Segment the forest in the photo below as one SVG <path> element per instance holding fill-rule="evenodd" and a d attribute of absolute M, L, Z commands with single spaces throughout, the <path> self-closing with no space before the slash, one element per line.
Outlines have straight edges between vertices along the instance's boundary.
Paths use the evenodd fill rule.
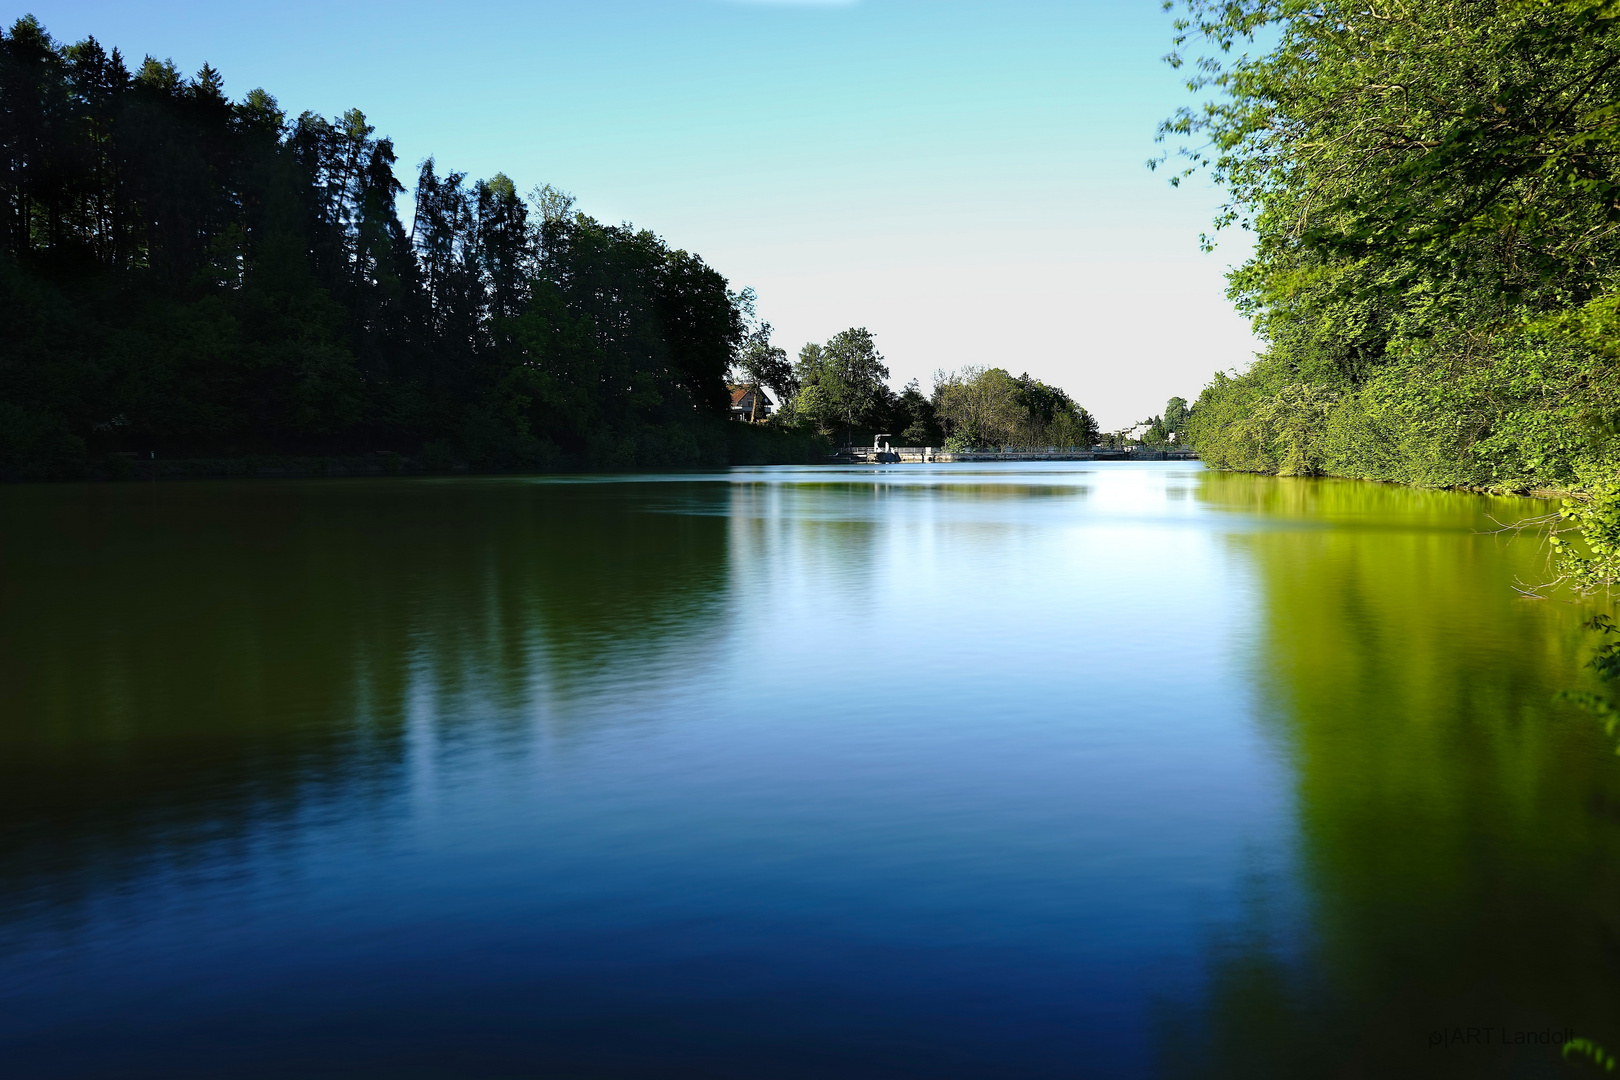
<path fill-rule="evenodd" d="M 755 319 L 752 290 L 743 290 L 738 302 L 748 329 L 731 376 L 739 384 L 767 388 L 781 399 L 770 423 L 782 429 L 863 444 L 879 433 L 888 434 L 895 445 L 970 448 L 1092 446 L 1099 440 L 1099 427 L 1094 417 L 1065 391 L 1024 373 L 1015 377 L 1004 368 L 970 364 L 957 371 L 935 370 L 931 392 L 925 393 L 915 378 L 897 392 L 889 387 L 890 372 L 870 331 L 862 327 L 846 329 L 824 343 L 809 342 L 791 362 L 785 350 L 772 344 L 772 325 Z"/>
<path fill-rule="evenodd" d="M 93 40 L 59 46 L 33 18 L 22 18 L 0 40 L 0 475 L 26 478 L 113 475 L 131 459 L 324 455 L 407 457 L 432 467 L 493 469 L 600 468 L 810 459 L 825 451 L 814 438 L 729 423 L 726 377 L 748 332 L 738 299 L 717 270 L 647 231 L 601 223 L 574 211 L 571 197 L 546 186 L 524 198 L 504 174 L 477 182 L 426 159 L 415 176 L 413 219 L 401 220 L 396 201 L 405 191 L 394 147 L 355 109 L 332 121 L 309 113 L 290 119 L 263 89 L 227 101 L 220 74 L 207 65 L 191 79 L 150 56 L 134 69 Z"/>
<path fill-rule="evenodd" d="M 290 118 L 262 88 L 229 101 L 219 72 L 206 65 L 192 78 L 149 56 L 133 69 L 93 39 L 62 46 L 29 16 L 0 36 L 0 478 L 129 476 L 133 461 L 346 458 L 431 469 L 524 470 L 622 468 L 820 460 L 833 443 L 887 433 L 902 443 L 945 446 L 1089 445 L 1098 438 L 1096 421 L 1063 390 L 993 366 L 938 373 L 928 394 L 914 381 L 896 392 L 870 330 L 852 327 L 789 358 L 757 315 L 753 289 L 735 289 L 701 258 L 629 225 L 607 225 L 575 210 L 573 197 L 547 184 L 523 193 L 504 173 L 478 182 L 426 158 L 407 190 L 394 146 L 355 108 L 332 120 L 308 112 Z M 729 387 L 768 386 L 777 407 L 767 423 L 731 424 Z"/>
<path fill-rule="evenodd" d="M 864 443 L 877 433 L 887 434 L 894 445 L 946 447 L 950 449 L 1095 445 L 1099 437 L 1097 421 L 1063 389 L 1048 385 L 1026 373 L 1015 377 L 1003 368 L 972 364 L 955 371 L 936 370 L 932 390 L 926 394 L 915 379 L 897 393 L 888 386 L 890 372 L 868 329 L 851 327 L 824 343 L 806 343 L 793 363 L 788 361 L 785 351 L 769 344 L 770 324 L 758 323 L 741 351 L 736 377 L 747 384 L 771 387 L 782 399 L 772 423 L 789 430 L 822 434 L 841 442 Z"/>
<path fill-rule="evenodd" d="M 1167 151 L 1154 165 L 1172 170 L 1172 182 L 1209 177 L 1227 194 L 1216 228 L 1241 227 L 1254 235 L 1254 255 L 1229 275 L 1229 295 L 1252 320 L 1264 347 L 1248 369 L 1216 374 L 1191 409 L 1189 434 L 1208 463 L 1219 468 L 1301 475 L 1338 475 L 1442 487 L 1599 492 L 1615 482 L 1620 410 L 1620 5 L 1611 0 L 1434 0 L 1421 4 L 1286 0 L 1179 0 L 1172 64 L 1187 72 L 1194 101 L 1161 127 Z"/>

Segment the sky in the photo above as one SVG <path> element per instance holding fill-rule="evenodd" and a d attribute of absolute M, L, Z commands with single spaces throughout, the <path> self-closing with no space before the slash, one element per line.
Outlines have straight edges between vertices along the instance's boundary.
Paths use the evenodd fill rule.
<path fill-rule="evenodd" d="M 1245 234 L 1225 235 L 1213 255 L 1198 250 L 1220 195 L 1201 180 L 1177 189 L 1148 168 L 1157 124 L 1187 99 L 1180 77 L 1161 61 L 1173 30 L 1158 0 L 465 0 L 284 0 L 272 5 L 219 4 L 216 0 L 26 0 L 5 21 L 31 11 L 59 41 L 93 36 L 135 63 L 148 53 L 193 73 L 206 61 L 219 69 L 233 98 L 262 85 L 292 114 L 358 108 L 395 144 L 406 183 L 424 157 L 478 179 L 503 171 L 524 191 L 546 182 L 575 194 L 578 208 L 601 220 L 649 228 L 758 294 L 758 309 L 789 353 L 853 325 L 871 329 L 898 385 L 969 364 L 999 366 L 1061 386 L 1113 429 L 1158 413 L 1172 394 L 1193 399 L 1214 371 L 1245 367 L 1258 345 L 1224 297 L 1224 270 L 1248 254 Z"/>

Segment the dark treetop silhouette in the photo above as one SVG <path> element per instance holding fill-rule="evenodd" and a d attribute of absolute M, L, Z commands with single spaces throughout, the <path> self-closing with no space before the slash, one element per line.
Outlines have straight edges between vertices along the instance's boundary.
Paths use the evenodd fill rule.
<path fill-rule="evenodd" d="M 428 159 L 419 170 L 413 221 L 399 217 L 395 149 L 356 109 L 333 121 L 308 113 L 290 121 L 263 89 L 232 103 L 211 66 L 187 81 L 171 63 L 148 58 L 133 71 L 93 39 L 61 47 L 29 16 L 0 38 L 0 476 L 93 474 L 118 455 L 178 457 L 394 452 L 485 469 L 716 463 L 741 457 L 804 457 L 810 441 L 726 425 L 725 375 L 745 337 L 743 316 L 723 277 L 696 255 L 672 249 L 651 232 L 602 224 L 572 210 L 572 199 L 547 186 L 534 192 L 535 213 L 504 174 L 474 184 Z"/>

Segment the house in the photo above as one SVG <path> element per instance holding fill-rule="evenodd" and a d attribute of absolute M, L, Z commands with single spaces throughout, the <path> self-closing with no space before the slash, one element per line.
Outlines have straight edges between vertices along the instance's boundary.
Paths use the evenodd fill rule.
<path fill-rule="evenodd" d="M 730 414 L 732 418 L 747 421 L 763 421 L 769 417 L 773 408 L 773 403 L 763 388 L 751 385 L 729 385 L 731 403 Z"/>

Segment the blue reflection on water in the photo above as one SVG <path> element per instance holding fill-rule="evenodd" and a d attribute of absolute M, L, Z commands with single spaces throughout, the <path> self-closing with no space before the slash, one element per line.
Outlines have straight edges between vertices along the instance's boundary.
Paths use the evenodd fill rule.
<path fill-rule="evenodd" d="M 29 633 L 30 664 L 14 666 L 7 746 L 34 769 L 69 782 L 85 768 L 130 790 L 110 804 L 99 790 L 8 805 L 0 960 L 0 1061 L 13 1076 L 1132 1076 L 1151 1072 L 1153 1003 L 1196 995 L 1207 928 L 1234 916 L 1248 881 L 1287 879 L 1293 841 L 1286 763 L 1255 723 L 1253 573 L 1223 538 L 1257 521 L 1193 497 L 1197 466 L 1066 465 L 775 470 L 601 480 L 462 480 L 343 485 L 204 485 L 142 497 L 103 487 L 9 496 L 66 522 L 99 497 L 105 519 L 189 537 L 145 552 L 146 581 L 197 581 L 219 604 L 158 590 L 120 607 L 126 568 L 109 548 L 51 570 L 45 530 L 14 539 L 7 574 L 30 562 L 61 588 L 17 593 L 5 612 L 14 643 Z M 169 627 L 166 595 L 205 614 Z M 67 588 L 68 573 L 96 578 L 97 600 Z M 50 594 L 79 609 L 54 621 L 41 613 Z M 259 664 L 258 691 L 230 674 Z M 131 645 L 157 633 L 162 656 Z M 171 753 L 189 766 L 166 779 Z"/>

